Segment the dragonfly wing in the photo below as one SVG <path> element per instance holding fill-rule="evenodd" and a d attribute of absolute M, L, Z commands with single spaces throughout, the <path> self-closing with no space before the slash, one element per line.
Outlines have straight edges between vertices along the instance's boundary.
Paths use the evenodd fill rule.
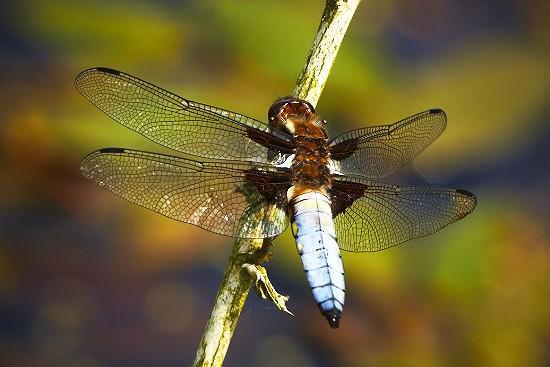
<path fill-rule="evenodd" d="M 355 252 L 378 251 L 394 246 L 409 240 L 431 234 L 469 214 L 476 207 L 476 198 L 472 193 L 458 189 L 430 187 L 400 187 L 358 178 L 348 178 L 341 180 L 335 180 L 331 193 L 333 205 L 333 212 L 337 238 L 341 249 Z"/>
<path fill-rule="evenodd" d="M 83 71 L 75 78 L 76 89 L 93 104 L 116 121 L 161 145 L 185 153 L 207 158 L 233 160 L 244 160 L 268 163 L 283 161 L 292 145 L 290 136 L 280 131 L 270 132 L 267 125 L 254 119 L 229 111 L 185 99 L 161 88 L 135 77 L 116 70 L 105 68 L 94 68 Z"/>
<path fill-rule="evenodd" d="M 265 238 L 275 236 L 283 232 L 287 225 L 286 208 L 286 191 L 290 184 L 289 177 L 284 170 L 250 163 L 212 162 L 202 162 L 164 155 L 119 148 L 108 148 L 91 153 L 81 162 L 81 170 L 86 177 L 108 190 L 132 202 L 176 220 L 195 225 L 215 233 L 239 238 Z"/>
<path fill-rule="evenodd" d="M 446 115 L 442 110 L 433 109 L 412 116 L 393 124 L 353 130 L 343 134 L 331 140 L 329 144 L 331 153 L 331 158 L 336 161 L 342 174 L 360 175 L 371 178 L 380 178 L 389 175 L 410 161 L 431 144 L 443 131 L 446 125 Z"/>

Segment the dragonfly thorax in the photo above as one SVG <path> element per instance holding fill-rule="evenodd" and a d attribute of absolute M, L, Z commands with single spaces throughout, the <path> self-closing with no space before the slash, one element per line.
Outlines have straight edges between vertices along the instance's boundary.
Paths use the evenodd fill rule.
<path fill-rule="evenodd" d="M 296 137 L 297 144 L 295 150 L 295 156 L 291 165 L 292 175 L 292 180 L 293 184 L 304 184 L 316 188 L 328 188 L 331 186 L 330 155 L 327 145 L 327 141 L 323 139 L 300 137 Z"/>

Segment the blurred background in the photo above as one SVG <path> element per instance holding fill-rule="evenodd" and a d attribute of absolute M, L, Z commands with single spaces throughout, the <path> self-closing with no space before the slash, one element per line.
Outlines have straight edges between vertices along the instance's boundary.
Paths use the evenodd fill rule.
<path fill-rule="evenodd" d="M 161 216 L 126 202 L 81 177 L 78 164 L 85 154 L 102 147 L 116 146 L 167 152 L 141 136 L 115 123 L 80 96 L 72 86 L 76 73 L 96 65 L 123 70 L 188 98 L 239 112 L 263 120 L 274 98 L 290 94 L 315 34 L 324 5 L 323 1 L 89 1 L 35 0 L 0 4 L 0 209 L 0 358 L 2 366 L 178 366 L 191 364 L 234 241 Z M 475 213 L 434 235 L 378 253 L 343 253 L 348 291 L 341 329 L 331 330 L 313 300 L 289 231 L 275 241 L 268 271 L 278 291 L 291 296 L 288 306 L 296 317 L 283 314 L 251 292 L 226 358 L 226 366 L 550 366 L 550 168 L 550 6 L 547 1 L 477 0 L 364 0 L 351 24 L 316 111 L 327 119 L 331 136 L 353 128 L 389 123 L 429 108 L 443 108 L 448 116 L 447 130 L 415 163 L 416 169 L 430 182 L 471 190 L 479 197 Z"/>

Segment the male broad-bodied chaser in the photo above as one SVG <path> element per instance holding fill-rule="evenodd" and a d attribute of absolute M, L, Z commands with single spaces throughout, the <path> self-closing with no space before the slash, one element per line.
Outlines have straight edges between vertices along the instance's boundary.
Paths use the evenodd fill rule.
<path fill-rule="evenodd" d="M 378 181 L 406 164 L 432 143 L 446 128 L 446 116 L 442 110 L 434 109 L 419 113 L 393 124 L 352 130 L 332 139 L 328 138 L 324 120 L 317 116 L 312 105 L 306 101 L 291 97 L 279 99 L 269 108 L 267 124 L 240 114 L 188 100 L 123 72 L 99 67 L 82 71 L 75 80 L 77 90 L 93 104 L 116 121 L 161 145 L 186 154 L 203 157 L 204 161 L 121 148 L 108 148 L 93 152 L 82 161 L 81 170 L 86 177 L 108 190 L 132 202 L 179 221 L 185 222 L 222 235 L 251 239 L 275 237 L 284 231 L 290 219 L 292 231 L 314 298 L 332 328 L 337 328 L 343 309 L 345 294 L 344 271 L 339 250 L 356 252 L 379 251 L 415 238 L 431 234 L 469 214 L 476 205 L 476 196 L 464 190 L 438 187 L 400 187 Z"/>

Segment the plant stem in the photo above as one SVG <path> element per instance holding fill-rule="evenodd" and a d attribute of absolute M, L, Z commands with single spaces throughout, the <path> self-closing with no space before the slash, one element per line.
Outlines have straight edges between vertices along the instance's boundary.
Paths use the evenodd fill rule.
<path fill-rule="evenodd" d="M 250 240 L 238 239 L 235 243 L 221 284 L 217 294 L 215 302 L 210 318 L 207 323 L 203 336 L 199 345 L 193 367 L 221 366 L 243 307 L 249 292 L 252 281 L 251 276 L 242 269 L 243 265 L 249 263 L 258 264 L 264 262 L 270 256 L 266 253 L 270 246 L 268 240 Z"/>
<path fill-rule="evenodd" d="M 213 309 L 197 351 L 193 366 L 202 367 L 221 366 L 252 283 L 252 278 L 247 272 L 243 271 L 243 265 L 248 264 L 259 265 L 268 260 L 271 240 L 252 240 L 236 239 L 222 282 L 218 291 Z M 318 101 L 327 79 L 346 31 L 355 11 L 361 0 L 327 0 L 324 12 L 315 38 L 303 70 L 298 78 L 293 95 L 306 100 L 315 106 Z"/>

